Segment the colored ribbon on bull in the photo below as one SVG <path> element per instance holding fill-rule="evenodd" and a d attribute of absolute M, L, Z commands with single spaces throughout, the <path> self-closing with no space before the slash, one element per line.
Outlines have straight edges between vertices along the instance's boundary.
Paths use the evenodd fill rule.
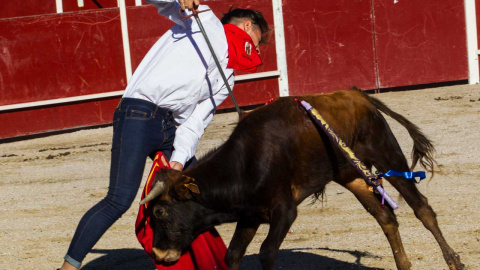
<path fill-rule="evenodd" d="M 420 181 L 426 178 L 426 175 L 424 171 L 410 172 L 403 172 L 392 170 L 387 171 L 389 172 L 378 174 L 378 177 L 389 177 L 391 176 L 402 177 L 406 179 L 410 179 L 416 183 L 420 183 Z M 418 176 L 419 180 L 417 181 L 416 179 Z"/>
<path fill-rule="evenodd" d="M 311 106 L 308 102 L 302 100 L 300 103 L 307 111 L 312 117 L 314 121 L 327 135 L 333 142 L 337 144 L 344 154 L 345 156 L 363 177 L 368 185 L 373 186 L 383 197 L 382 201 L 386 200 L 387 202 L 394 210 L 398 208 L 398 204 L 387 194 L 379 182 L 378 177 L 371 172 L 360 159 L 357 158 L 355 154 L 347 145 L 329 125 L 316 109 Z"/>

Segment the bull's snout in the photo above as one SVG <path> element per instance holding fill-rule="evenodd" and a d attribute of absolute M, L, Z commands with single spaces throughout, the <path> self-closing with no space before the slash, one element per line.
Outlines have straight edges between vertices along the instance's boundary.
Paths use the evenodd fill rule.
<path fill-rule="evenodd" d="M 181 253 L 180 251 L 171 249 L 172 250 L 164 250 L 154 247 L 152 249 L 153 256 L 154 254 L 154 259 L 157 264 L 159 264 L 162 262 L 166 262 L 168 263 L 177 261 L 180 257 Z"/>

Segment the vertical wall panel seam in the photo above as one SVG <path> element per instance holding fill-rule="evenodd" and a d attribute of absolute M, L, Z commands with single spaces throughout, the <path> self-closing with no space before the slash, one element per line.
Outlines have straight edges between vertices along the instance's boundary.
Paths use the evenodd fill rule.
<path fill-rule="evenodd" d="M 479 83 L 479 68 L 478 53 L 477 26 L 475 0 L 464 0 L 465 15 L 466 35 L 467 48 L 468 66 L 468 78 L 469 84 L 475 84 Z"/>
<path fill-rule="evenodd" d="M 279 86 L 279 96 L 289 96 L 288 73 L 287 62 L 286 55 L 285 36 L 283 15 L 282 0 L 272 0 L 272 4 L 274 21 L 275 43 L 276 48 L 277 64 L 277 68 L 280 73 L 279 80 L 278 78 Z"/>
<path fill-rule="evenodd" d="M 126 74 L 127 84 L 130 79 L 132 75 L 132 69 L 130 53 L 129 40 L 128 29 L 126 13 L 126 9 L 125 0 L 118 0 L 118 4 L 120 12 L 121 29 L 124 54 L 124 58 Z"/>
<path fill-rule="evenodd" d="M 59 13 L 63 13 L 63 0 L 56 0 L 56 12 Z"/>
<path fill-rule="evenodd" d="M 380 84 L 379 71 L 378 61 L 377 48 L 377 42 L 375 24 L 375 17 L 374 0 L 371 0 L 371 13 L 372 29 L 373 47 L 374 55 L 375 71 L 375 75 L 377 90 L 379 90 L 381 86 Z"/>

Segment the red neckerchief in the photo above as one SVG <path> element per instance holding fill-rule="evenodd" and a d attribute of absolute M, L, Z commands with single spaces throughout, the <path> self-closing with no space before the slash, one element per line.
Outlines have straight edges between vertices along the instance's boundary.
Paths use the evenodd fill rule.
<path fill-rule="evenodd" d="M 224 24 L 224 28 L 228 44 L 228 49 L 229 59 L 226 67 L 249 72 L 256 72 L 258 66 L 262 64 L 262 61 L 257 51 L 250 36 L 244 31 L 235 25 L 231 24 Z"/>

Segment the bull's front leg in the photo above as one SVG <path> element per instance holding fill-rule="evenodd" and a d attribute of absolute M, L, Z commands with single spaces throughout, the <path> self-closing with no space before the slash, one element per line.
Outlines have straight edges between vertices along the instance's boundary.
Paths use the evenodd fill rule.
<path fill-rule="evenodd" d="M 267 236 L 264 242 L 262 243 L 260 251 L 260 257 L 262 269 L 266 270 L 273 269 L 276 259 L 278 254 L 279 248 L 290 228 L 296 218 L 297 214 L 297 210 L 296 205 L 292 202 L 286 204 L 277 204 L 271 212 L 270 223 L 270 228 Z"/>
<path fill-rule="evenodd" d="M 239 219 L 237 223 L 236 229 L 230 243 L 225 257 L 225 261 L 230 270 L 238 270 L 239 268 L 240 262 L 244 255 L 248 246 L 252 240 L 255 235 L 260 223 L 258 220 L 244 217 Z"/>

